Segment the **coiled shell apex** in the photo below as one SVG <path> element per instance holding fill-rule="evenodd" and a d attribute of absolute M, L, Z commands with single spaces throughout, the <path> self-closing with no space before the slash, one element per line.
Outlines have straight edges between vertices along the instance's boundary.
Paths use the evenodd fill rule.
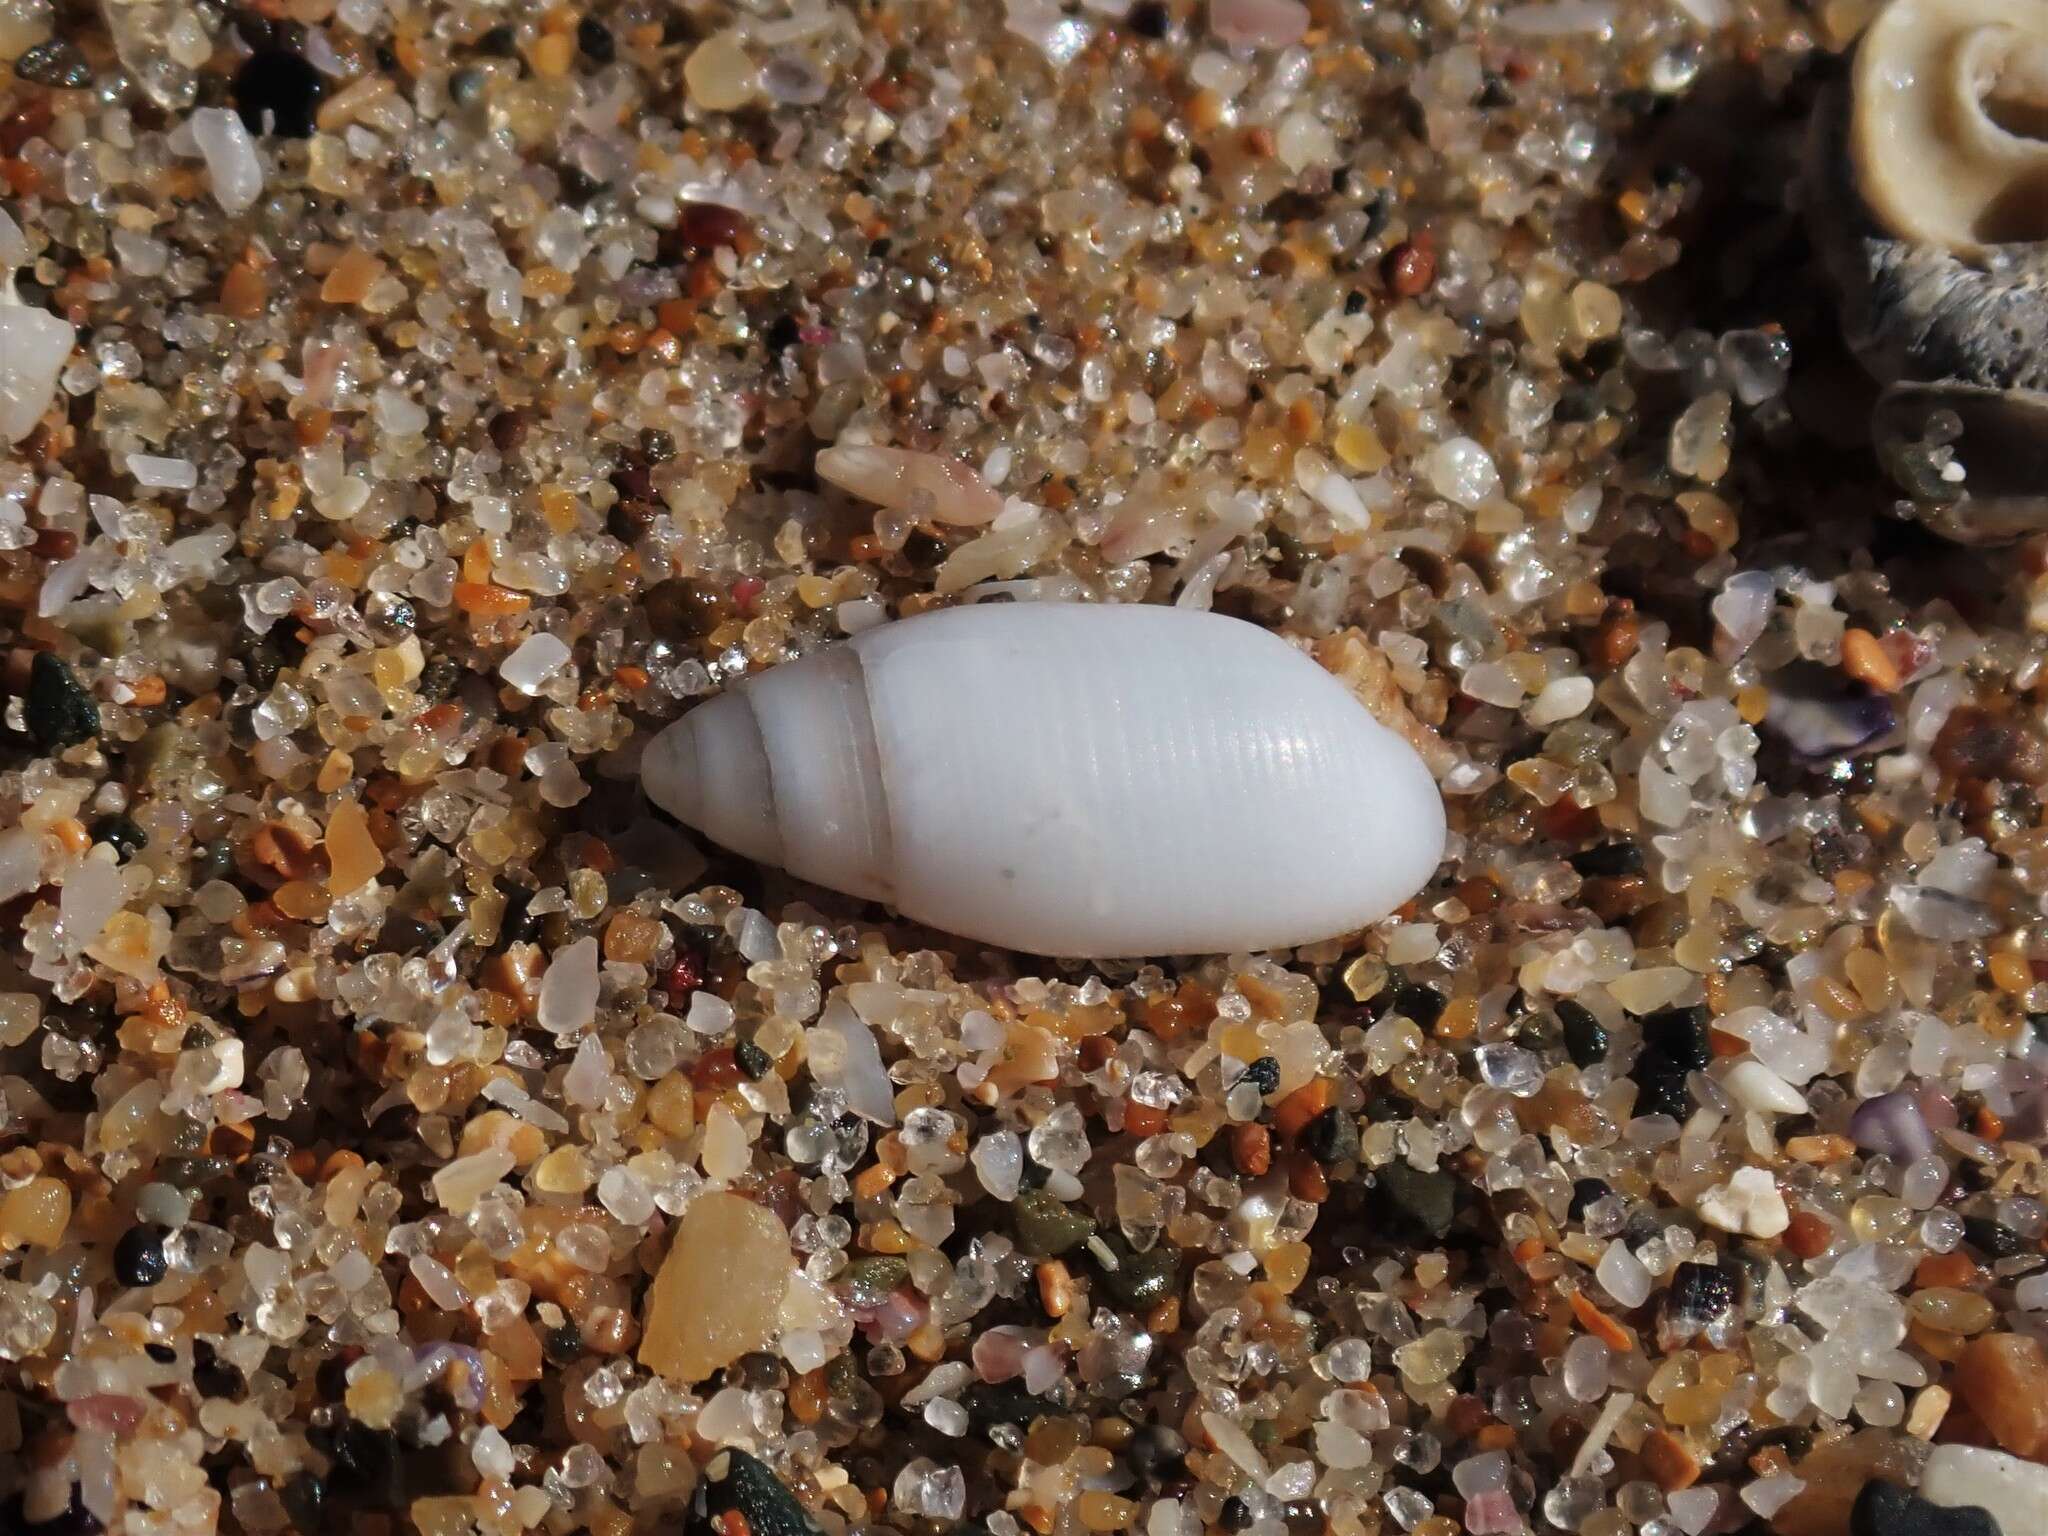
<path fill-rule="evenodd" d="M 898 622 L 748 680 L 664 730 L 647 749 L 642 780 L 655 803 L 735 852 L 839 891 L 888 904 L 930 926 L 1020 951 L 1078 957 L 1221 952 L 1292 946 L 1337 936 L 1386 915 L 1426 883 L 1442 855 L 1446 829 L 1441 798 L 1420 758 L 1309 658 L 1261 628 L 1215 614 L 1152 607 L 1014 603 L 948 610 Z"/>

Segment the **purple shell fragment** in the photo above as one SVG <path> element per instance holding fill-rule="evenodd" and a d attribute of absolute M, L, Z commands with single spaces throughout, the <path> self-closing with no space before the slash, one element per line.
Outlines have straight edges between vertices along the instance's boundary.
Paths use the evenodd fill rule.
<path fill-rule="evenodd" d="M 1894 1091 L 1865 1101 L 1855 1111 L 1849 1124 L 1849 1135 L 1859 1148 L 1904 1162 L 1914 1161 L 1933 1151 L 1934 1137 L 1914 1096 L 1903 1091 Z"/>
<path fill-rule="evenodd" d="M 1872 750 L 1898 730 L 1897 709 L 1889 697 L 1815 681 L 1803 668 L 1788 668 L 1772 680 L 1764 727 L 1801 759 L 1818 761 Z"/>

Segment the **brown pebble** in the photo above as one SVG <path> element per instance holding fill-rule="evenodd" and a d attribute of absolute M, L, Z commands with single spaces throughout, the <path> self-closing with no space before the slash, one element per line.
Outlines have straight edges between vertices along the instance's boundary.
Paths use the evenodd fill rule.
<path fill-rule="evenodd" d="M 1614 924 L 1634 915 L 1655 902 L 1659 896 L 1645 875 L 1633 874 L 1613 877 L 1597 877 L 1586 880 L 1581 887 L 1581 901 L 1604 922 Z"/>
<path fill-rule="evenodd" d="M 1142 1139 L 1163 1133 L 1168 1127 L 1169 1119 L 1165 1110 L 1157 1106 L 1144 1104 L 1136 1100 L 1126 1101 L 1123 1130 L 1126 1134 L 1135 1138 Z"/>
<path fill-rule="evenodd" d="M 1962 1253 L 1953 1251 L 1946 1254 L 1930 1254 L 1921 1260 L 1915 1270 L 1913 1283 L 1916 1288 L 1970 1288 L 1982 1285 L 1988 1278 L 1983 1270 Z"/>
<path fill-rule="evenodd" d="M 1264 1126 L 1254 1123 L 1239 1125 L 1233 1130 L 1231 1140 L 1232 1161 L 1238 1172 L 1250 1177 L 1258 1177 L 1269 1171 L 1271 1164 L 1270 1134 Z"/>
<path fill-rule="evenodd" d="M 1842 668 L 1850 676 L 1873 688 L 1886 693 L 1896 692 L 1901 685 L 1899 672 L 1876 636 L 1863 629 L 1851 628 L 1844 633 L 1841 642 Z"/>
<path fill-rule="evenodd" d="M 1064 1263 L 1056 1259 L 1049 1259 L 1037 1265 L 1036 1276 L 1042 1310 L 1050 1317 L 1063 1317 L 1074 1303 L 1075 1289 L 1071 1275 Z"/>
<path fill-rule="evenodd" d="M 1612 671 L 1624 665 L 1634 654 L 1640 644 L 1640 622 L 1633 610 L 1624 610 L 1607 619 L 1595 633 L 1588 650 L 1588 659 L 1598 671 Z"/>
<path fill-rule="evenodd" d="M 1953 711 L 1937 737 L 1932 752 L 1935 763 L 1948 772 L 1965 777 L 2037 780 L 2048 767 L 2048 747 L 2018 719 L 1998 717 L 1980 707 L 1962 707 Z"/>
<path fill-rule="evenodd" d="M 657 495 L 652 476 L 652 467 L 644 463 L 628 463 L 613 471 L 608 479 L 623 500 L 653 501 Z"/>
<path fill-rule="evenodd" d="M 1398 296 L 1404 298 L 1418 297 L 1430 288 L 1436 276 L 1437 261 L 1432 242 L 1424 235 L 1396 246 L 1388 252 L 1383 264 L 1383 272 L 1389 288 Z"/>
<path fill-rule="evenodd" d="M 1799 1209 L 1793 1212 L 1783 1238 L 1784 1245 L 1800 1259 L 1810 1259 L 1825 1251 L 1833 1240 L 1834 1231 L 1824 1218 L 1809 1210 Z"/>
<path fill-rule="evenodd" d="M 261 870 L 286 880 L 307 880 L 320 872 L 322 860 L 319 842 L 299 827 L 280 821 L 269 821 L 258 829 L 247 846 L 247 857 Z"/>
<path fill-rule="evenodd" d="M 512 410 L 501 412 L 492 418 L 489 428 L 489 435 L 493 445 L 501 455 L 511 455 L 525 442 L 530 430 L 530 420 L 524 412 Z"/>
<path fill-rule="evenodd" d="M 1688 1488 L 1698 1481 L 1701 1469 L 1698 1460 L 1677 1437 L 1665 1430 L 1660 1429 L 1651 1432 L 1645 1439 L 1641 1453 L 1646 1469 L 1662 1489 L 1668 1493 Z"/>
<path fill-rule="evenodd" d="M 675 232 L 685 246 L 701 250 L 735 246 L 750 228 L 746 217 L 732 208 L 710 203 L 688 203 L 683 206 Z"/>
<path fill-rule="evenodd" d="M 1317 1204 L 1328 1198 L 1330 1189 L 1328 1175 L 1318 1161 L 1306 1151 L 1298 1151 L 1288 1155 L 1285 1170 L 1288 1180 L 1289 1192 L 1295 1199 Z"/>
<path fill-rule="evenodd" d="M 650 531 L 661 509 L 654 503 L 629 500 L 620 500 L 607 512 L 607 532 L 627 545 L 636 543 Z"/>
<path fill-rule="evenodd" d="M 1790 1475 L 1792 1471 L 1791 1460 L 1782 1446 L 1770 1445 L 1753 1452 L 1746 1460 L 1746 1464 L 1751 1472 L 1758 1477 L 1770 1477 Z"/>
<path fill-rule="evenodd" d="M 734 618 L 736 610 L 729 592 L 712 581 L 691 577 L 662 583 L 649 594 L 650 621 L 668 625 L 685 634 L 701 638 L 709 635 Z"/>
<path fill-rule="evenodd" d="M 2048 1353 L 2037 1339 L 2017 1334 L 1991 1333 L 1970 1340 L 1956 1361 L 1953 1389 L 2006 1452 L 2032 1459 L 2048 1450 Z"/>
<path fill-rule="evenodd" d="M 1456 1439 L 1470 1438 L 1493 1419 L 1483 1399 L 1471 1393 L 1460 1393 L 1452 1398 L 1445 1411 L 1444 1422 L 1446 1431 Z"/>
<path fill-rule="evenodd" d="M 1258 270 L 1262 276 L 1285 277 L 1292 274 L 1296 266 L 1296 257 L 1286 246 L 1276 245 L 1263 252 L 1258 261 Z"/>

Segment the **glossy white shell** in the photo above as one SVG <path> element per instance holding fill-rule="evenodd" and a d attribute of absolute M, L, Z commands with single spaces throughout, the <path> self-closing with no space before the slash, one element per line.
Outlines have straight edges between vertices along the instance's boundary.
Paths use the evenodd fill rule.
<path fill-rule="evenodd" d="M 694 710 L 650 743 L 641 772 L 655 803 L 735 852 L 836 890 L 887 903 L 930 927 L 1041 955 L 1088 957 L 1224 952 L 1300 945 L 1348 932 L 1389 913 L 1427 882 L 1444 851 L 1445 823 L 1440 795 L 1421 759 L 1310 658 L 1256 626 L 1212 613 L 1160 607 L 1023 603 L 958 608 L 900 621 L 753 678 Z"/>

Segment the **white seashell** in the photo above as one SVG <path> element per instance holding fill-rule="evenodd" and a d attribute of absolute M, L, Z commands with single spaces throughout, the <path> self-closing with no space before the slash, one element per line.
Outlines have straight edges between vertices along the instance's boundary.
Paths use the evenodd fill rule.
<path fill-rule="evenodd" d="M 1299 945 L 1341 935 L 1388 914 L 1430 879 L 1447 836 L 1441 798 L 1422 760 L 1311 659 L 1257 626 L 1211 613 L 1154 607 L 1041 603 L 972 606 L 891 623 L 741 683 L 663 731 L 648 747 L 641 772 L 654 802 L 733 851 L 844 893 L 888 903 L 919 922 L 982 941 L 1041 954 L 1088 957 L 1235 951 Z"/>

